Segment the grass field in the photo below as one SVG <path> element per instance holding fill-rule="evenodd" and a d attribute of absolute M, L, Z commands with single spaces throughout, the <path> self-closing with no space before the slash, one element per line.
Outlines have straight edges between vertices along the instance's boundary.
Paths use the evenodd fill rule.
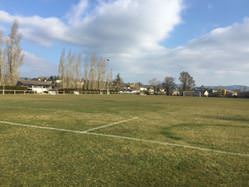
<path fill-rule="evenodd" d="M 249 100 L 213 98 L 194 98 L 155 96 L 126 96 L 122 95 L 110 96 L 86 95 L 88 96 L 0 96 L 0 147 L 0 186 L 144 186 L 249 186 Z M 89 133 L 79 133 L 90 129 L 110 124 L 111 126 L 94 130 Z M 5 122 L 14 122 L 18 124 L 32 125 L 32 128 L 8 124 Z M 75 130 L 71 132 L 55 130 L 57 129 Z M 121 124 L 122 120 L 130 120 Z M 42 130 L 36 127 L 45 127 Z M 51 127 L 55 129 L 47 129 Z"/>

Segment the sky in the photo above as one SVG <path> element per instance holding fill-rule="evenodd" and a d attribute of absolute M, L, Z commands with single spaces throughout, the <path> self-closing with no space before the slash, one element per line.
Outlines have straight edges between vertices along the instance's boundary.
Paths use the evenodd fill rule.
<path fill-rule="evenodd" d="M 0 0 L 0 29 L 7 35 L 14 20 L 18 20 L 20 27 L 20 32 L 23 36 L 22 45 L 25 55 L 24 64 L 21 69 L 21 75 L 25 77 L 56 75 L 61 52 L 63 48 L 84 54 L 84 60 L 88 61 L 91 54 L 110 59 L 109 66 L 113 69 L 113 74 L 120 73 L 122 78 L 127 82 L 141 82 L 146 83 L 153 78 L 163 81 L 166 76 L 173 76 L 177 83 L 180 72 L 187 71 L 194 77 L 197 85 L 249 85 L 249 0 L 135 0 L 27 0 Z"/>

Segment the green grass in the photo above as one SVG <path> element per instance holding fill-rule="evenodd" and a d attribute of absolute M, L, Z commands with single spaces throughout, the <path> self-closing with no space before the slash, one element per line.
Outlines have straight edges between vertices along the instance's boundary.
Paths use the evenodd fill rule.
<path fill-rule="evenodd" d="M 46 130 L 11 126 L 0 124 L 0 186 L 144 186 L 249 186 L 249 157 L 235 156 L 178 147 L 168 146 L 104 137 Z M 136 116 L 140 119 L 106 128 L 93 131 L 99 133 L 167 142 L 238 153 L 249 154 L 249 100 L 213 98 L 199 98 L 139 96 L 126 96 L 122 95 L 108 96 L 89 95 L 85 96 L 9 96 L 0 96 L 0 120 L 34 125 L 76 130 L 85 130 Z"/>

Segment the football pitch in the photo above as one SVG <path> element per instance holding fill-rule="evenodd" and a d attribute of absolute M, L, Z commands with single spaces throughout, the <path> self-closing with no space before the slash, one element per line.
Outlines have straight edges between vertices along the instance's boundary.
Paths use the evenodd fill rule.
<path fill-rule="evenodd" d="M 180 97 L 150 96 L 114 95 L 110 96 L 102 95 L 87 95 L 75 96 L 71 95 L 51 96 L 40 96 L 36 95 L 30 96 L 6 96 L 0 96 L 0 186 L 148 186 L 249 186 L 249 100 L 237 99 Z"/>

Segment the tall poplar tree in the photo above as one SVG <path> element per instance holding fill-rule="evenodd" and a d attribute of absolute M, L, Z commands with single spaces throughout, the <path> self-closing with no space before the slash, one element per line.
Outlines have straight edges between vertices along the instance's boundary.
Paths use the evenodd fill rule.
<path fill-rule="evenodd" d="M 0 86 L 3 85 L 4 73 L 4 60 L 3 45 L 3 34 L 0 30 Z"/>
<path fill-rule="evenodd" d="M 24 55 L 21 46 L 21 40 L 22 38 L 18 31 L 19 26 L 17 21 L 15 21 L 12 26 L 10 35 L 9 36 L 6 43 L 7 62 L 7 80 L 9 85 L 15 85 L 20 76 L 19 73 L 20 68 L 23 63 L 23 61 Z"/>
<path fill-rule="evenodd" d="M 59 77 L 62 82 L 62 86 L 64 89 L 65 85 L 65 49 L 63 49 L 61 54 L 59 66 L 58 72 L 59 70 Z"/>

